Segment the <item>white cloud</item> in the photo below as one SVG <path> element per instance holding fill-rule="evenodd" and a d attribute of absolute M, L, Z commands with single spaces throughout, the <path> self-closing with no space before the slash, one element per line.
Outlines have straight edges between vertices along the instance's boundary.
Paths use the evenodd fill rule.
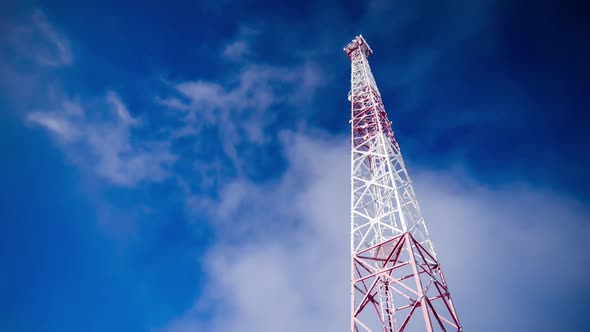
<path fill-rule="evenodd" d="M 50 131 L 56 133 L 59 138 L 66 141 L 70 141 L 78 135 L 78 131 L 74 128 L 72 128 L 70 123 L 61 117 L 54 114 L 47 113 L 43 112 L 36 112 L 29 114 L 28 119 L 31 122 L 36 123 L 44 127 Z"/>
<path fill-rule="evenodd" d="M 200 81 L 196 81 L 194 82 L 185 82 L 175 85 L 178 92 L 191 101 L 193 105 L 203 108 L 215 108 L 223 106 L 226 101 L 226 94 L 222 86 L 218 84 Z"/>
<path fill-rule="evenodd" d="M 238 170 L 243 169 L 243 160 L 238 151 L 245 146 L 255 148 L 268 143 L 274 139 L 278 130 L 268 130 L 277 120 L 277 116 L 271 112 L 272 106 L 292 109 L 303 108 L 310 99 L 321 80 L 316 67 L 306 63 L 296 67 L 288 68 L 266 65 L 246 65 L 237 76 L 223 83 L 199 80 L 182 82 L 171 85 L 176 96 L 157 98 L 158 103 L 169 108 L 182 111 L 184 127 L 176 129 L 176 136 L 189 135 L 199 135 L 205 126 L 215 126 L 219 131 L 219 137 L 215 139 L 221 145 L 224 152 Z"/>
<path fill-rule="evenodd" d="M 192 329 L 229 332 L 236 331 L 344 331 L 348 330 L 349 300 L 349 160 L 347 138 L 324 140 L 295 135 L 284 142 L 290 158 L 290 167 L 281 180 L 273 184 L 257 185 L 241 180 L 229 185 L 218 204 L 210 207 L 222 238 L 229 239 L 210 250 L 206 262 L 209 284 L 204 287 L 209 292 L 196 300 L 194 308 L 161 330 L 168 332 L 188 331 Z M 585 219 L 589 213 L 588 208 L 559 194 L 525 185 L 508 185 L 498 188 L 490 188 L 473 181 L 461 172 L 417 171 L 410 166 L 418 195 L 443 266 L 459 315 L 466 330 L 483 331 L 509 331 L 542 330 L 546 326 L 567 325 L 563 318 L 549 315 L 551 311 L 561 305 L 558 299 L 569 289 L 585 285 L 585 267 L 590 261 L 588 238 L 590 231 Z M 205 312 L 217 312 L 212 319 L 198 319 Z M 547 314 L 542 321 L 537 318 Z"/>
<path fill-rule="evenodd" d="M 166 107 L 173 109 L 182 110 L 187 110 L 191 107 L 188 105 L 183 101 L 178 98 L 174 97 L 170 97 L 166 98 L 157 97 L 155 101 L 159 104 Z"/>
<path fill-rule="evenodd" d="M 0 54 L 0 89 L 6 92 L 7 101 L 14 105 L 11 109 L 20 111 L 26 108 L 33 108 L 37 105 L 49 104 L 47 99 L 52 99 L 52 87 L 57 84 L 58 79 L 55 75 L 60 73 L 57 69 L 71 66 L 75 60 L 69 41 L 47 17 L 44 12 L 39 9 L 35 9 L 28 15 L 24 17 L 6 15 L 0 18 L 2 33 L 0 33 L 0 42 L 3 46 L 3 50 Z M 48 125 L 56 126 L 60 124 L 45 119 Z"/>
<path fill-rule="evenodd" d="M 114 111 L 118 117 L 121 123 L 126 126 L 133 126 L 138 124 L 138 121 L 129 114 L 127 108 L 116 94 L 111 91 L 106 94 L 106 101 L 111 107 Z"/>
<path fill-rule="evenodd" d="M 248 55 L 249 51 L 249 47 L 245 40 L 236 40 L 226 45 L 223 51 L 222 55 L 227 58 L 231 60 L 236 61 L 241 59 Z"/>
<path fill-rule="evenodd" d="M 256 40 L 260 35 L 263 29 L 259 26 L 247 25 L 241 25 L 233 39 L 225 44 L 221 53 L 222 57 L 232 61 L 238 61 L 243 60 L 253 53 L 252 44 L 255 44 Z"/>
<path fill-rule="evenodd" d="M 28 114 L 27 119 L 30 123 L 41 126 L 51 132 L 61 145 L 68 156 L 75 162 L 92 168 L 101 176 L 118 185 L 133 186 L 140 182 L 159 182 L 168 176 L 168 167 L 177 159 L 170 151 L 169 143 L 134 138 L 133 127 L 139 126 L 139 120 L 132 117 L 121 99 L 113 92 L 108 92 L 101 107 L 108 108 L 108 113 L 101 109 L 95 113 L 91 113 L 78 103 L 64 99 L 56 110 L 48 111 L 37 111 Z"/>
<path fill-rule="evenodd" d="M 40 10 L 38 9 L 34 11 L 32 18 L 32 29 L 30 32 L 33 34 L 39 34 L 41 38 L 38 41 L 33 50 L 38 62 L 42 65 L 57 67 L 70 65 L 73 61 L 73 57 L 69 41 L 61 34 L 57 30 L 47 19 L 46 15 Z"/>

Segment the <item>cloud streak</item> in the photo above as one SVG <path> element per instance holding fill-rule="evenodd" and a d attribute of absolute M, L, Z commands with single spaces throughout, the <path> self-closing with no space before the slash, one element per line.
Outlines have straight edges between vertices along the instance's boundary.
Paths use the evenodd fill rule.
<path fill-rule="evenodd" d="M 266 145 L 276 138 L 279 130 L 272 130 L 271 126 L 279 121 L 277 114 L 272 110 L 294 110 L 305 106 L 306 101 L 321 82 L 314 66 L 306 64 L 291 68 L 260 64 L 245 65 L 236 77 L 226 82 L 205 81 L 201 80 L 179 82 L 171 85 L 172 90 L 169 96 L 156 99 L 159 104 L 181 112 L 183 127 L 175 130 L 176 136 L 201 136 L 203 131 L 215 127 L 219 135 L 216 139 L 222 147 L 224 153 L 240 173 L 246 167 L 244 160 L 249 151 Z"/>
<path fill-rule="evenodd" d="M 231 60 L 235 61 L 239 60 L 248 55 L 249 51 L 249 46 L 245 41 L 241 40 L 236 40 L 226 45 L 223 51 L 222 55 L 227 58 Z"/>
<path fill-rule="evenodd" d="M 42 38 L 42 42 L 37 45 L 36 56 L 39 63 L 46 66 L 55 67 L 67 66 L 72 64 L 73 60 L 73 56 L 69 41 L 60 33 L 56 29 L 47 19 L 46 15 L 40 10 L 38 9 L 33 12 L 32 18 L 34 33 L 38 33 Z"/>
<path fill-rule="evenodd" d="M 139 139 L 134 135 L 134 131 L 140 124 L 139 120 L 131 116 L 122 100 L 113 92 L 108 92 L 102 101 L 97 112 L 92 113 L 88 111 L 89 106 L 84 106 L 79 103 L 64 99 L 59 107 L 50 111 L 45 110 L 32 112 L 26 116 L 29 123 L 43 127 L 52 134 L 64 149 L 65 153 L 75 162 L 92 169 L 100 176 L 117 185 L 132 187 L 141 182 L 157 182 L 161 181 L 170 175 L 170 167 L 176 161 L 176 156 L 171 152 L 169 144 L 162 142 Z"/>

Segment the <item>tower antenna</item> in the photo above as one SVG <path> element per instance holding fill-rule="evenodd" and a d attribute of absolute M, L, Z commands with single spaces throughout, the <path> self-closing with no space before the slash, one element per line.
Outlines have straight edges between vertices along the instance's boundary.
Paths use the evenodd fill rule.
<path fill-rule="evenodd" d="M 462 331 L 454 305 L 418 204 L 415 193 L 397 142 L 368 62 L 368 57 L 374 52 L 360 34 L 345 47 L 344 51 L 351 60 L 351 90 L 349 94 L 351 105 L 351 318 L 351 332 Z"/>

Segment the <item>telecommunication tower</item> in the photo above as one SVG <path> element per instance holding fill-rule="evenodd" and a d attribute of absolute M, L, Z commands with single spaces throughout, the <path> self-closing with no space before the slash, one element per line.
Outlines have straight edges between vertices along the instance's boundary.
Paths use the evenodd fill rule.
<path fill-rule="evenodd" d="M 373 52 L 360 34 L 343 49 L 351 61 L 351 90 L 349 94 L 351 105 L 351 326 L 351 332 L 462 331 L 448 288 L 432 244 L 398 145 L 367 59 Z"/>

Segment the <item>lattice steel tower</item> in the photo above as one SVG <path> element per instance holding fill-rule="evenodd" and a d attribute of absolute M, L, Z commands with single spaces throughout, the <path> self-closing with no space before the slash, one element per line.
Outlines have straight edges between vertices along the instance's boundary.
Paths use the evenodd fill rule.
<path fill-rule="evenodd" d="M 351 126 L 351 266 L 352 273 L 351 288 L 351 331 L 382 331 L 387 332 L 400 331 L 462 331 L 448 288 L 434 250 L 397 142 L 395 138 L 367 59 L 373 52 L 361 35 L 355 38 L 344 50 L 351 61 L 351 90 L 349 94 L 352 115 Z"/>

